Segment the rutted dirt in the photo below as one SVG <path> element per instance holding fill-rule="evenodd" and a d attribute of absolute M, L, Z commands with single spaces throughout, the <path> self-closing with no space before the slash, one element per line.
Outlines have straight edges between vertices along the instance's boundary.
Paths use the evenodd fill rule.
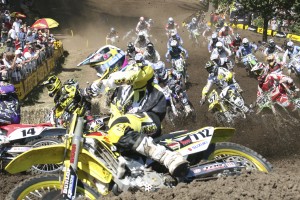
<path fill-rule="evenodd" d="M 139 193 L 133 194 L 125 193 L 118 197 L 108 197 L 112 199 L 240 199 L 300 199 L 299 168 L 300 163 L 299 129 L 299 116 L 294 116 L 298 121 L 291 125 L 289 120 L 282 124 L 278 123 L 277 119 L 271 115 L 252 115 L 248 119 L 237 122 L 235 126 L 237 133 L 231 140 L 248 147 L 258 152 L 268 159 L 273 165 L 274 171 L 269 174 L 257 173 L 204 182 L 194 182 L 190 184 L 181 184 L 172 189 L 166 189 L 153 193 Z M 194 12 L 195 4 L 190 4 L 165 0 L 145 1 L 140 0 L 104 1 L 96 1 L 92 0 L 80 1 L 62 0 L 51 1 L 51 5 L 45 1 L 36 2 L 46 16 L 55 18 L 61 25 L 59 31 L 65 33 L 62 37 L 64 44 L 64 48 L 69 54 L 61 71 L 58 75 L 63 81 L 73 77 L 78 80 L 83 88 L 87 81 L 91 82 L 96 79 L 95 70 L 86 66 L 79 68 L 75 66 L 90 53 L 105 44 L 105 37 L 111 26 L 116 28 L 122 36 L 136 25 L 139 16 L 143 15 L 154 19 L 153 37 L 157 39 L 156 47 L 163 58 L 166 51 L 166 38 L 164 34 L 163 27 L 168 17 L 172 16 L 179 23 Z M 203 69 L 205 62 L 210 58 L 206 47 L 196 49 L 191 46 L 185 30 L 181 28 L 178 33 L 183 36 L 184 46 L 189 52 L 189 64 L 188 73 L 190 74 L 188 94 L 197 111 L 197 123 L 183 123 L 178 128 L 166 127 L 167 130 L 187 129 L 192 130 L 202 127 L 215 124 L 207 110 L 207 104 L 201 107 L 199 105 L 201 91 L 206 82 L 207 72 Z M 244 91 L 244 98 L 248 104 L 252 103 L 256 97 L 257 81 L 253 78 L 247 77 L 245 69 L 236 67 L 236 78 Z M 2 193 L 1 200 L 16 183 L 26 178 L 26 176 L 18 176 L 0 175 L 1 181 L 0 186 Z M 45 89 L 39 95 L 39 99 L 35 100 L 35 105 L 42 105 L 48 107 L 52 106 L 52 100 L 48 96 Z M 237 30 L 243 36 L 247 37 L 256 42 L 261 39 L 261 35 L 245 31 Z M 119 46 L 125 48 L 127 41 L 121 40 Z M 70 35 L 72 29 L 74 36 Z M 299 79 L 297 83 L 299 87 Z"/>

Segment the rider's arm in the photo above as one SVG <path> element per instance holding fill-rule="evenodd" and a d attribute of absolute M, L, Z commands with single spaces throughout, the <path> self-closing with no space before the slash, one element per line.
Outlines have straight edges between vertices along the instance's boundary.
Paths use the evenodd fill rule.
<path fill-rule="evenodd" d="M 201 99 L 205 101 L 206 96 L 211 88 L 213 84 L 213 81 L 209 75 L 209 77 L 207 83 L 202 90 L 202 98 Z"/>
<path fill-rule="evenodd" d="M 140 21 L 139 23 L 138 21 L 136 28 L 136 32 L 139 32 Z"/>
<path fill-rule="evenodd" d="M 157 61 L 160 61 L 160 55 L 157 50 L 155 50 L 155 54 L 156 54 Z"/>
<path fill-rule="evenodd" d="M 263 53 L 265 55 L 263 56 L 268 56 L 268 49 L 270 48 L 266 48 Z"/>
<path fill-rule="evenodd" d="M 166 60 L 168 60 L 170 54 L 170 50 L 168 49 L 165 55 Z"/>
<path fill-rule="evenodd" d="M 288 50 L 286 50 L 283 56 L 282 61 L 283 64 L 286 64 L 286 60 L 288 55 Z"/>
<path fill-rule="evenodd" d="M 281 53 L 283 50 L 283 49 L 277 45 L 275 46 Z"/>
<path fill-rule="evenodd" d="M 188 51 L 181 46 L 178 47 L 182 50 L 180 51 L 183 51 L 186 59 L 187 57 L 188 59 Z"/>

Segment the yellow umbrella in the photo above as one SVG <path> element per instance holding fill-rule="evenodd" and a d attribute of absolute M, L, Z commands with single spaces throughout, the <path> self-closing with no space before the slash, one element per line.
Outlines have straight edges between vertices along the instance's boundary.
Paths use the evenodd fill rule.
<path fill-rule="evenodd" d="M 40 18 L 42 19 L 38 19 L 31 27 L 33 28 L 42 29 L 49 28 L 53 28 L 58 27 L 59 23 L 53 19 L 49 18 Z"/>
<path fill-rule="evenodd" d="M 26 18 L 26 15 L 23 14 L 19 12 L 13 12 L 9 15 L 12 17 L 21 18 Z"/>

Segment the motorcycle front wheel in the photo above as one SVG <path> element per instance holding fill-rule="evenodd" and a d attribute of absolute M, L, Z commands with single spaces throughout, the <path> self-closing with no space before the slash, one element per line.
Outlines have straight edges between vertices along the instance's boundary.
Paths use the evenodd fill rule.
<path fill-rule="evenodd" d="M 219 126 L 230 127 L 234 124 L 230 121 L 228 121 L 226 117 L 222 112 L 216 111 L 217 112 L 213 113 L 213 116 L 216 121 L 216 125 Z"/>
<path fill-rule="evenodd" d="M 62 169 L 62 164 L 56 163 L 52 164 L 43 164 L 33 165 L 31 169 L 28 171 L 32 174 L 51 173 L 56 173 Z M 33 148 L 40 147 L 50 145 L 58 144 L 63 142 L 62 139 L 54 137 L 44 137 L 42 138 L 28 142 L 28 145 L 32 145 Z"/>
<path fill-rule="evenodd" d="M 61 199 L 61 189 L 62 185 L 58 175 L 44 175 L 42 176 L 37 176 L 26 180 L 20 183 L 7 195 L 6 200 L 17 200 L 15 199 L 21 200 L 26 199 L 39 200 L 43 200 L 50 199 L 52 200 L 57 199 Z M 84 197 L 88 199 L 95 200 L 100 198 L 100 195 L 96 192 L 89 186 L 85 184 L 78 180 L 76 192 L 76 197 Z"/>
<path fill-rule="evenodd" d="M 209 147 L 210 151 L 209 149 L 210 154 L 208 158 L 208 160 L 220 159 L 224 159 L 224 161 L 228 162 L 232 161 L 239 162 L 243 163 L 246 171 L 256 171 L 267 172 L 265 173 L 272 171 L 272 167 L 271 163 L 266 160 L 263 156 L 252 150 L 248 148 L 238 144 L 227 142 L 221 142 L 213 145 Z"/>

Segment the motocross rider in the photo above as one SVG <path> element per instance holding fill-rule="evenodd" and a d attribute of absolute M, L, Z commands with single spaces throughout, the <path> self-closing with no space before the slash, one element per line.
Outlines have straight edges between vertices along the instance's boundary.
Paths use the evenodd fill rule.
<path fill-rule="evenodd" d="M 218 33 L 213 33 L 210 41 L 208 44 L 208 50 L 210 54 L 216 47 L 217 42 L 221 42 L 222 43 L 221 39 L 220 41 L 217 34 Z"/>
<path fill-rule="evenodd" d="M 171 61 L 173 61 L 181 58 L 182 52 L 184 55 L 186 60 L 188 57 L 188 53 L 186 49 L 185 49 L 181 46 L 179 46 L 177 41 L 176 40 L 172 40 L 170 44 L 170 47 L 165 55 L 165 57 L 168 63 L 169 62 L 170 62 L 169 56 L 171 57 Z"/>
<path fill-rule="evenodd" d="M 173 18 L 171 17 L 169 17 L 168 20 L 168 22 L 165 27 L 166 33 L 166 34 L 168 37 L 168 39 L 171 35 L 170 36 L 170 31 L 177 31 L 175 30 L 179 29 L 179 25 L 176 23 L 175 23 Z"/>
<path fill-rule="evenodd" d="M 277 45 L 276 44 L 273 39 L 270 39 L 268 43 L 268 47 L 266 48 L 264 52 L 264 56 L 266 56 L 266 57 L 271 54 L 275 53 L 276 49 L 281 52 L 283 51 L 283 49 Z"/>
<path fill-rule="evenodd" d="M 167 44 L 167 48 L 170 48 L 170 45 L 173 40 L 176 40 L 178 42 L 179 46 L 182 46 L 183 44 L 183 40 L 182 39 L 177 32 L 178 31 L 173 30 L 171 33 L 171 37 L 169 39 Z"/>
<path fill-rule="evenodd" d="M 182 171 L 186 171 L 188 163 L 179 152 L 167 150 L 165 147 L 155 143 L 152 138 L 160 135 L 161 129 L 161 122 L 165 116 L 166 108 L 166 100 L 162 91 L 158 85 L 153 83 L 154 73 L 153 69 L 151 66 L 141 63 L 137 63 L 131 66 L 127 66 L 125 71 L 118 71 L 111 74 L 107 79 L 95 81 L 91 86 L 91 89 L 96 95 L 99 91 L 99 89 L 102 85 L 106 88 L 115 89 L 115 94 L 112 98 L 111 109 L 112 114 L 109 122 L 108 139 L 119 148 L 129 151 L 135 151 L 165 165 L 174 176 L 182 175 Z"/>
<path fill-rule="evenodd" d="M 284 54 L 283 56 L 282 63 L 285 64 L 286 64 L 287 58 L 287 56 L 290 60 L 291 59 L 295 56 L 298 55 L 300 55 L 300 48 L 299 46 L 295 46 L 293 42 L 291 41 L 290 40 L 287 44 L 287 49 Z"/>
<path fill-rule="evenodd" d="M 275 102 L 281 106 L 284 107 L 294 110 L 296 109 L 295 105 L 290 101 L 290 98 L 288 93 L 291 93 L 290 94 L 292 98 L 296 96 L 299 90 L 291 78 L 285 75 L 277 73 L 273 73 L 269 74 L 267 73 L 263 73 L 262 75 L 258 77 L 259 84 L 258 87 L 257 97 L 257 101 L 259 101 L 260 97 L 265 94 L 263 93 L 269 92 L 271 96 L 272 101 Z"/>
<path fill-rule="evenodd" d="M 234 32 L 232 28 L 228 26 L 230 25 L 226 24 L 228 23 L 224 23 L 224 26 L 219 30 L 218 35 L 220 38 L 223 38 L 229 35 L 230 35 L 234 36 Z"/>
<path fill-rule="evenodd" d="M 139 32 L 138 37 L 135 41 L 134 44 L 135 47 L 140 49 L 141 50 L 145 49 L 148 43 L 150 42 L 146 37 L 143 32 Z"/>
<path fill-rule="evenodd" d="M 0 104 L 0 125 L 15 124 L 19 124 L 21 119 L 20 108 L 18 97 L 16 93 L 16 90 L 13 84 L 10 84 L 8 78 L 8 73 L 6 69 L 2 69 L 0 72 L 0 99 L 1 97 Z"/>
<path fill-rule="evenodd" d="M 139 23 L 138 21 L 136 28 L 136 33 L 141 33 L 139 32 L 144 31 L 148 33 L 148 32 L 150 29 L 150 24 L 146 21 L 144 17 L 141 16 L 139 19 Z M 146 35 L 145 37 L 147 37 Z"/>
<path fill-rule="evenodd" d="M 272 54 L 268 56 L 267 59 L 267 63 L 268 73 L 278 73 L 282 74 L 282 72 L 284 65 L 283 65 L 279 62 L 277 62 L 274 54 Z"/>
<path fill-rule="evenodd" d="M 257 46 L 254 44 L 250 44 L 248 39 L 247 38 L 243 38 L 242 43 L 243 44 L 236 53 L 237 57 L 239 58 L 249 55 L 247 54 L 252 54 L 252 52 L 257 50 Z M 244 64 L 246 67 L 248 60 L 245 59 L 244 62 Z"/>
<path fill-rule="evenodd" d="M 114 27 L 113 26 L 110 30 L 109 34 L 106 36 L 106 42 L 109 41 L 111 41 L 115 39 L 116 41 L 119 37 L 118 34 Z"/>
<path fill-rule="evenodd" d="M 143 55 L 144 55 L 144 59 L 147 60 L 152 63 L 158 63 L 156 62 L 160 61 L 160 56 L 157 50 L 155 50 L 153 43 L 149 42 L 147 45 L 146 50 Z"/>
<path fill-rule="evenodd" d="M 241 105 L 240 104 L 236 104 L 235 99 L 241 95 L 236 95 L 236 92 L 240 92 L 241 91 L 240 87 L 233 77 L 233 73 L 226 69 L 222 67 L 218 67 L 216 63 L 213 61 L 208 61 L 205 66 L 205 68 L 208 72 L 209 73 L 207 83 L 203 89 L 202 90 L 202 95 L 200 103 L 200 106 L 204 104 L 206 100 L 206 97 L 212 86 L 215 84 L 222 89 L 226 88 L 228 85 L 230 88 L 225 97 L 227 99 L 237 106 L 237 107 L 241 107 Z M 241 109 L 245 112 L 247 112 L 250 110 L 244 105 L 243 104 Z M 233 91 L 234 92 L 229 92 L 229 91 Z"/>
<path fill-rule="evenodd" d="M 235 53 L 235 58 L 236 62 L 238 62 L 238 58 L 236 54 L 236 53 L 240 47 L 242 43 L 242 40 L 239 34 L 237 33 L 232 42 L 230 45 L 230 46 L 233 50 L 234 55 Z"/>
<path fill-rule="evenodd" d="M 212 52 L 210 59 L 213 61 L 215 61 L 219 67 L 220 66 L 225 67 L 227 70 L 228 66 L 227 65 L 229 62 L 228 58 L 230 57 L 232 53 L 229 49 L 224 46 L 222 42 L 217 42 L 216 47 Z M 229 67 L 231 67 L 230 65 Z M 229 70 L 231 70 L 230 68 Z"/>
<path fill-rule="evenodd" d="M 128 60 L 132 60 L 134 59 L 136 54 L 140 52 L 140 50 L 136 48 L 132 42 L 129 42 L 127 46 L 126 55 L 126 56 Z"/>
<path fill-rule="evenodd" d="M 189 38 L 192 39 L 193 35 L 193 31 L 197 30 L 198 28 L 199 30 L 198 23 L 196 17 L 193 17 L 191 21 L 187 26 L 187 28 L 189 32 Z"/>

